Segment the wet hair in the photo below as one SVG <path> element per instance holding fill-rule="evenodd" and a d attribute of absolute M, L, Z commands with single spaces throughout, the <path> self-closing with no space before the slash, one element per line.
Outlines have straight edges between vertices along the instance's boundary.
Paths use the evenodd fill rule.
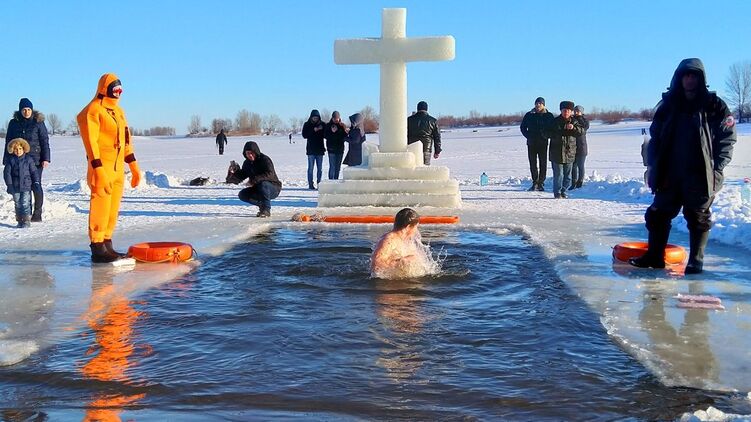
<path fill-rule="evenodd" d="M 404 208 L 397 213 L 395 217 L 394 224 L 394 230 L 401 230 L 409 226 L 413 226 L 419 224 L 419 214 L 414 210 L 410 208 Z"/>

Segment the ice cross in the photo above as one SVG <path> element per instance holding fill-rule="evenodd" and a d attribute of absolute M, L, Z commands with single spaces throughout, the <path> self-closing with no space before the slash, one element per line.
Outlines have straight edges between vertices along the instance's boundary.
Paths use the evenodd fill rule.
<path fill-rule="evenodd" d="M 414 61 L 438 61 L 453 60 L 455 56 L 455 39 L 451 36 L 406 38 L 406 8 L 387 8 L 382 10 L 382 38 L 372 38 L 336 40 L 334 46 L 334 59 L 336 64 L 380 64 L 380 120 L 379 135 L 381 152 L 399 152 L 406 151 L 407 141 L 407 104 L 406 63 Z"/>

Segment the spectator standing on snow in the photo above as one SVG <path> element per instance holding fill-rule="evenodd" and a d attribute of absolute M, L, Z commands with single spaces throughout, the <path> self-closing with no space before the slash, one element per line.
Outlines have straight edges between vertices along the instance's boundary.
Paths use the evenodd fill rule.
<path fill-rule="evenodd" d="M 244 146 L 243 153 L 245 160 L 240 170 L 232 172 L 230 178 L 233 183 L 237 184 L 248 178 L 247 187 L 241 190 L 238 194 L 239 199 L 259 207 L 259 211 L 256 216 L 262 218 L 271 217 L 271 200 L 276 198 L 281 193 L 282 185 L 277 176 L 271 158 L 261 152 L 256 142 L 252 141 L 248 141 Z"/>
<path fill-rule="evenodd" d="M 37 169 L 37 174 L 40 182 L 32 186 L 34 200 L 33 210 L 31 218 L 31 222 L 42 222 L 44 195 L 41 183 L 43 171 L 50 163 L 50 152 L 48 132 L 44 122 L 44 115 L 38 111 L 34 110 L 32 102 L 26 98 L 22 98 L 19 103 L 19 107 L 8 124 L 6 135 L 5 151 L 3 157 L 3 166 L 11 156 L 6 148 L 11 140 L 18 138 L 25 139 L 30 148 L 27 154 L 33 161 Z"/>
<path fill-rule="evenodd" d="M 4 180 L 7 186 L 7 193 L 12 195 L 15 207 L 16 220 L 19 228 L 26 228 L 30 227 L 32 209 L 31 202 L 32 190 L 34 186 L 40 183 L 39 178 L 34 160 L 29 155 L 30 147 L 27 141 L 22 138 L 15 138 L 10 141 L 7 146 L 6 151 L 9 155 L 4 166 Z"/>
<path fill-rule="evenodd" d="M 344 157 L 344 143 L 347 136 L 347 127 L 342 123 L 339 111 L 334 111 L 330 121 L 325 125 L 324 136 L 326 140 L 326 148 L 328 152 L 329 163 L 328 180 L 337 180 L 339 177 L 342 161 Z"/>
<path fill-rule="evenodd" d="M 348 117 L 349 118 L 351 125 L 346 141 L 349 145 L 348 151 L 344 160 L 344 164 L 351 166 L 357 166 L 362 164 L 362 144 L 366 141 L 366 137 L 364 129 L 364 119 L 360 113 L 356 113 Z"/>
<path fill-rule="evenodd" d="M 228 143 L 226 135 L 224 131 L 224 129 L 221 129 L 219 134 L 216 137 L 216 143 L 218 147 L 219 151 L 219 155 L 223 155 L 225 145 Z"/>
<path fill-rule="evenodd" d="M 648 167 L 648 184 L 655 196 L 653 202 L 644 215 L 649 235 L 647 252 L 644 256 L 628 261 L 635 266 L 645 268 L 665 268 L 664 253 L 668 240 L 672 220 L 682 208 L 690 235 L 690 250 L 685 274 L 697 274 L 703 271 L 704 254 L 711 226 L 711 205 L 724 180 L 723 170 L 730 163 L 736 136 L 735 118 L 724 101 L 707 89 L 706 76 L 702 61 L 696 57 L 682 60 L 674 73 L 668 91 L 662 95 L 662 100 L 657 106 L 651 126 L 647 157 Z"/>
<path fill-rule="evenodd" d="M 549 154 L 554 177 L 554 187 L 553 185 L 554 198 L 568 198 L 567 192 L 571 184 L 571 170 L 576 157 L 576 138 L 582 135 L 583 131 L 577 120 L 573 118 L 574 108 L 574 103 L 570 101 L 561 101 L 560 106 L 561 114 L 553 119 L 548 131 L 550 135 L 550 141 Z"/>
<path fill-rule="evenodd" d="M 574 117 L 578 122 L 583 131 L 582 135 L 576 138 L 576 156 L 572 168 L 572 182 L 571 189 L 580 188 L 582 187 L 585 173 L 585 162 L 588 151 L 586 133 L 590 127 L 590 123 L 583 114 L 583 106 L 577 105 L 574 109 Z"/>
<path fill-rule="evenodd" d="M 314 165 L 317 166 L 316 179 L 316 183 L 319 185 L 322 177 L 322 168 L 323 156 L 326 151 L 324 144 L 324 128 L 319 111 L 314 108 L 310 114 L 309 118 L 304 124 L 302 130 L 302 137 L 306 139 L 306 153 L 308 158 L 307 177 L 310 191 L 317 189 L 313 182 L 313 171 Z"/>
<path fill-rule="evenodd" d="M 532 185 L 527 191 L 544 191 L 544 183 L 546 178 L 548 143 L 549 137 L 547 133 L 547 129 L 553 121 L 554 117 L 546 108 L 544 98 L 538 97 L 535 101 L 534 107 L 531 111 L 527 112 L 523 118 L 520 128 L 522 135 L 526 138 Z"/>
<path fill-rule="evenodd" d="M 424 100 L 417 103 L 417 112 L 411 116 L 407 118 L 407 130 L 408 145 L 421 140 L 423 147 L 424 165 L 430 165 L 431 157 L 431 152 L 433 158 L 438 159 L 441 152 L 442 152 L 440 131 L 436 119 L 428 114 L 428 105 Z"/>

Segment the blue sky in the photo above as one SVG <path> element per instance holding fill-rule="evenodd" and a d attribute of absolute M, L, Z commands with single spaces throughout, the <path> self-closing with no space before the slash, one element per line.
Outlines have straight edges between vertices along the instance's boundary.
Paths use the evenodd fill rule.
<path fill-rule="evenodd" d="M 470 110 L 493 114 L 528 110 L 537 96 L 544 96 L 550 109 L 556 109 L 560 100 L 570 99 L 587 108 L 627 107 L 634 110 L 655 105 L 680 59 L 699 56 L 705 63 L 710 87 L 724 96 L 724 83 L 730 64 L 751 59 L 751 33 L 747 31 L 751 0 L 706 2 L 689 0 L 580 1 L 342 1 L 312 2 L 290 1 L 138 1 L 110 2 L 72 1 L 2 2 L 3 65 L 0 69 L 0 110 L 7 110 L 8 119 L 22 96 L 29 97 L 40 111 L 57 114 L 67 124 L 92 97 L 101 73 L 116 72 L 124 84 L 122 103 L 132 127 L 172 126 L 185 134 L 191 114 L 199 114 L 205 127 L 214 117 L 234 118 L 240 109 L 280 116 L 287 124 L 289 117 L 306 117 L 312 108 L 338 110 L 346 116 L 368 105 L 378 108 L 379 74 L 377 65 L 334 65 L 333 41 L 342 38 L 379 37 L 382 7 L 407 7 L 407 36 L 453 35 L 456 39 L 455 61 L 408 64 L 408 100 L 411 109 L 420 100 L 427 100 L 432 115 L 467 115 Z"/>

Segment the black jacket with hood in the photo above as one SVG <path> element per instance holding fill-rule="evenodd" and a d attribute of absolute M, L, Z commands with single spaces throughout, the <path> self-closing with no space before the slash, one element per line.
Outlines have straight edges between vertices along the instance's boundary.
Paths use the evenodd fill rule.
<path fill-rule="evenodd" d="M 252 151 L 256 157 L 254 161 L 251 161 L 246 158 L 240 170 L 233 174 L 237 184 L 241 182 L 247 178 L 249 184 L 254 185 L 264 181 L 268 181 L 281 189 L 282 185 L 276 174 L 272 160 L 266 155 L 261 153 L 257 143 L 253 141 L 247 141 L 243 148 L 243 157 L 247 151 Z"/>
<path fill-rule="evenodd" d="M 669 152 L 675 147 L 677 127 L 680 113 L 690 112 L 696 124 L 695 130 L 702 154 L 699 161 L 704 163 L 704 171 L 701 179 L 706 179 L 706 186 L 701 186 L 709 197 L 721 189 L 724 178 L 723 170 L 732 158 L 733 146 L 736 141 L 736 133 L 735 120 L 725 102 L 714 93 L 707 90 L 704 66 L 699 58 L 691 58 L 681 61 L 674 74 L 668 91 L 662 95 L 662 101 L 657 105 L 650 131 L 651 140 L 648 145 L 647 160 L 650 169 L 648 183 L 654 193 L 668 188 L 672 164 L 675 159 Z M 699 76 L 699 92 L 693 103 L 686 100 L 682 84 L 682 79 L 685 73 L 690 71 L 696 72 Z"/>
<path fill-rule="evenodd" d="M 306 147 L 306 155 L 323 155 L 326 151 L 324 144 L 324 124 L 321 120 L 319 110 L 312 110 L 309 119 L 304 124 L 302 130 L 302 136 L 307 140 Z M 314 124 L 312 118 L 318 116 L 318 122 Z M 313 130 L 320 126 L 321 129 L 317 131 Z"/>
<path fill-rule="evenodd" d="M 326 141 L 326 147 L 329 153 L 334 154 L 344 154 L 344 143 L 347 136 L 346 126 L 341 121 L 338 123 L 334 122 L 332 116 L 332 120 L 325 125 L 324 134 Z M 336 131 L 331 130 L 336 127 Z"/>
<path fill-rule="evenodd" d="M 37 167 L 41 166 L 42 161 L 50 162 L 50 157 L 49 138 L 46 126 L 44 122 L 45 118 L 43 114 L 35 110 L 29 119 L 25 119 L 22 115 L 20 111 L 16 111 L 8 124 L 6 135 L 6 149 L 8 144 L 12 139 L 21 138 L 27 141 L 30 148 L 29 155 L 32 159 Z M 10 155 L 6 150 L 3 159 L 3 165 L 5 165 Z"/>

